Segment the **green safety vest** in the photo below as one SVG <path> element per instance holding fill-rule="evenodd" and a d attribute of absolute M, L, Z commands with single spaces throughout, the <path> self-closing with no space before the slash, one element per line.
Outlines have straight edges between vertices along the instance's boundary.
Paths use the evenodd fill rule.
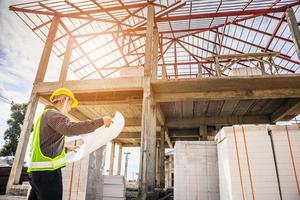
<path fill-rule="evenodd" d="M 30 160 L 28 164 L 28 172 L 37 171 L 52 171 L 62 167 L 66 166 L 65 147 L 63 147 L 62 151 L 59 155 L 54 158 L 49 157 L 44 155 L 41 150 L 40 145 L 40 127 L 42 119 L 43 114 L 44 114 L 51 109 L 47 109 L 43 111 L 43 112 L 38 118 L 34 125 L 34 127 L 31 144 L 30 149 Z"/>

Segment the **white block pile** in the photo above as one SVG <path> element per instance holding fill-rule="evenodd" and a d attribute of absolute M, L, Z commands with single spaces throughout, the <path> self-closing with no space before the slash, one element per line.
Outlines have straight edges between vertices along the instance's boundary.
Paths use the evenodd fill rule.
<path fill-rule="evenodd" d="M 111 176 L 105 175 L 104 178 L 103 200 L 125 200 L 126 198 L 126 187 L 125 183 L 124 176 Z"/>
<path fill-rule="evenodd" d="M 175 200 L 215 200 L 219 199 L 218 177 L 218 173 L 217 150 L 216 142 L 210 141 L 177 141 L 175 145 L 174 156 L 174 196 Z"/>
<path fill-rule="evenodd" d="M 295 175 L 292 167 L 292 163 L 287 140 L 287 135 L 284 126 L 252 125 L 225 127 L 217 134 L 216 139 L 218 143 L 219 182 L 220 188 L 220 200 L 248 199 L 265 200 L 273 200 L 280 199 L 279 187 L 270 137 L 267 131 L 270 129 L 274 139 L 275 152 L 278 165 L 278 172 L 280 179 L 281 190 L 283 199 L 291 200 L 300 199 L 297 188 Z M 297 134 L 297 127 L 293 127 L 289 126 L 290 132 L 289 134 L 296 167 L 296 172 L 299 181 L 300 167 L 300 129 Z"/>
<path fill-rule="evenodd" d="M 279 177 L 282 194 L 282 199 L 286 199 L 290 200 L 295 199 L 300 199 L 300 188 L 297 189 L 297 187 L 300 187 L 300 132 L 300 126 L 296 125 L 291 126 L 269 126 L 273 136 L 275 153 L 276 157 Z M 295 166 L 295 171 L 293 170 Z M 297 175 L 297 180 L 295 179 Z M 296 184 L 298 180 L 298 185 Z"/>
<path fill-rule="evenodd" d="M 88 172 L 89 157 L 86 157 L 80 161 L 69 164 L 64 168 L 62 169 L 63 183 L 63 199 L 66 200 L 72 200 L 85 199 L 86 195 L 87 180 Z"/>

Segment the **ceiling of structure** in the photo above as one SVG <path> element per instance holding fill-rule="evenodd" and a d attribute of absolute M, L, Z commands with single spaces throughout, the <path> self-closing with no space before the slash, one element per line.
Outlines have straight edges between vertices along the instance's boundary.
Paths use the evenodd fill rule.
<path fill-rule="evenodd" d="M 159 32 L 158 69 L 158 79 L 162 73 L 162 67 L 166 68 L 167 78 L 193 78 L 197 76 L 201 64 L 203 76 L 214 76 L 213 61 L 205 59 L 215 55 L 267 52 L 281 52 L 274 59 L 275 64 L 279 66 L 278 73 L 283 74 L 300 72 L 297 54 L 287 22 L 285 11 L 288 7 L 292 7 L 295 13 L 297 21 L 300 21 L 300 0 L 203 0 L 195 1 L 155 0 L 154 4 L 155 12 L 155 22 Z M 73 48 L 69 69 L 80 79 L 93 79 L 120 76 L 120 71 L 127 67 L 143 67 L 144 63 L 147 15 L 147 1 L 141 0 L 115 0 L 52 0 L 48 1 L 40 1 L 10 6 L 10 10 L 14 11 L 42 41 L 45 41 L 50 27 L 52 18 L 56 16 L 60 16 L 60 22 L 54 45 L 53 51 L 59 58 L 63 60 L 69 35 L 75 37 L 75 44 Z M 256 67 L 257 63 L 245 58 L 223 72 L 224 77 L 230 75 L 232 69 L 243 67 Z"/>

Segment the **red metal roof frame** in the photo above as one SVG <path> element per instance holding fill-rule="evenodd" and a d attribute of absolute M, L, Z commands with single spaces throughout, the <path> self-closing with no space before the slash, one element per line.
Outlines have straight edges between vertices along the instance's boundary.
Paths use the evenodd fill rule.
<path fill-rule="evenodd" d="M 158 78 L 163 73 L 161 68 L 165 66 L 168 78 L 189 78 L 196 77 L 198 73 L 198 65 L 202 66 L 204 76 L 211 76 L 215 74 L 212 61 L 206 60 L 207 57 L 224 54 L 234 54 L 273 51 L 280 52 L 279 56 L 274 59 L 275 64 L 280 67 L 279 73 L 300 73 L 300 62 L 296 52 L 288 26 L 285 14 L 286 9 L 292 7 L 298 20 L 300 20 L 300 0 L 249 0 L 248 2 L 236 0 L 212 0 L 192 1 L 158 0 L 154 1 L 155 9 L 155 22 L 159 32 L 159 49 Z M 120 69 L 127 67 L 143 67 L 144 59 L 148 1 L 142 0 L 46 0 L 15 5 L 8 7 L 13 11 L 24 21 L 41 40 L 45 42 L 53 16 L 60 16 L 60 23 L 54 45 L 53 52 L 62 60 L 65 53 L 68 36 L 73 36 L 75 40 L 69 69 L 80 79 L 92 79 L 119 76 Z M 232 68 L 245 67 L 255 67 L 252 60 L 243 59 L 223 73 L 228 76 Z M 221 61 L 220 66 L 227 61 Z"/>

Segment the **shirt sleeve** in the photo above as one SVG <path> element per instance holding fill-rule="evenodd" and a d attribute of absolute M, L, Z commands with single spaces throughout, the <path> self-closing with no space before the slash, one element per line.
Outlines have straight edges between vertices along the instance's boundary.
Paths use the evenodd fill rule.
<path fill-rule="evenodd" d="M 88 120 L 77 122 L 71 122 L 69 118 L 61 113 L 57 111 L 50 111 L 44 114 L 48 116 L 45 116 L 46 121 L 49 126 L 59 133 L 66 136 L 73 136 L 82 134 L 86 134 L 94 131 L 98 128 L 102 126 L 104 123 L 102 118 L 100 118 L 92 120 Z"/>

